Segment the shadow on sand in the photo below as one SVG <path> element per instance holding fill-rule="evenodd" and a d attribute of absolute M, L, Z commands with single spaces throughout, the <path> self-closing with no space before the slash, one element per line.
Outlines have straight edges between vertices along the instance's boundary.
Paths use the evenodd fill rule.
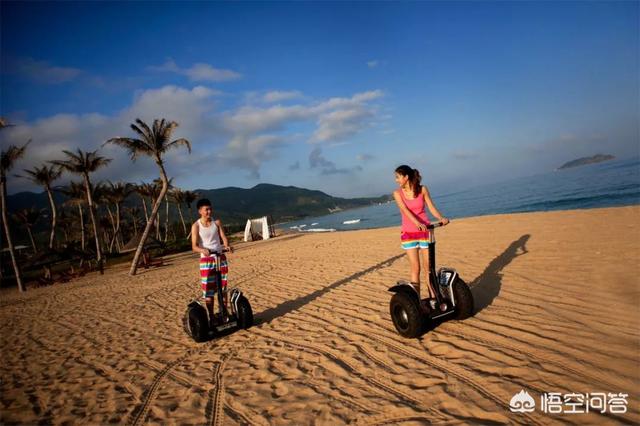
<path fill-rule="evenodd" d="M 472 317 L 493 303 L 493 300 L 498 296 L 501 288 L 502 270 L 517 257 L 527 253 L 526 244 L 531 234 L 526 234 L 514 241 L 499 255 L 490 262 L 481 275 L 468 284 L 472 293 L 474 302 L 474 310 Z M 427 322 L 420 338 L 430 331 L 435 329 L 447 319 Z"/>
<path fill-rule="evenodd" d="M 311 302 L 332 290 L 348 283 L 353 280 L 357 279 L 362 276 L 383 268 L 389 267 L 395 261 L 405 256 L 404 253 L 391 257 L 368 268 L 364 269 L 315 291 L 307 295 L 301 296 L 296 299 L 284 302 L 272 308 L 270 308 L 256 315 L 255 325 L 259 325 L 269 322 L 278 317 L 283 316 L 298 309 Z"/>
<path fill-rule="evenodd" d="M 474 315 L 481 311 L 490 305 L 500 292 L 502 276 L 501 271 L 516 258 L 527 253 L 526 244 L 531 234 L 525 234 L 517 240 L 513 242 L 499 255 L 490 262 L 481 275 L 469 284 L 474 300 Z"/>

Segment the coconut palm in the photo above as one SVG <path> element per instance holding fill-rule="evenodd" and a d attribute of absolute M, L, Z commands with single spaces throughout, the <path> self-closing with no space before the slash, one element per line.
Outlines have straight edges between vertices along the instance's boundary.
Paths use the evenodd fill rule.
<path fill-rule="evenodd" d="M 133 229 L 134 229 L 134 236 L 138 236 L 138 225 L 140 222 L 140 215 L 141 211 L 140 208 L 136 207 L 124 207 L 123 210 L 131 216 Z"/>
<path fill-rule="evenodd" d="M 125 148 L 129 151 L 132 161 L 135 161 L 139 155 L 146 155 L 152 157 L 155 161 L 159 169 L 162 185 L 160 193 L 154 203 L 152 211 L 135 253 L 130 270 L 130 275 L 135 275 L 140 255 L 150 231 L 153 222 L 156 218 L 163 198 L 167 192 L 169 184 L 169 180 L 164 167 L 163 155 L 172 148 L 176 148 L 182 145 L 186 146 L 189 153 L 191 152 L 191 145 L 188 140 L 181 138 L 171 141 L 171 135 L 173 131 L 178 125 L 177 122 L 158 119 L 154 120 L 152 128 L 140 119 L 136 119 L 135 123 L 131 125 L 131 129 L 138 135 L 140 139 L 134 138 L 125 138 L 119 137 L 110 139 L 105 143 L 113 143 Z"/>
<path fill-rule="evenodd" d="M 198 192 L 186 190 L 185 192 L 184 190 L 184 202 L 187 206 L 189 211 L 189 222 L 191 223 L 193 220 L 192 205 L 194 201 L 198 198 L 200 194 Z"/>
<path fill-rule="evenodd" d="M 84 187 L 82 183 L 71 181 L 68 187 L 62 187 L 57 189 L 68 197 L 64 204 L 70 204 L 78 207 L 80 224 L 79 225 L 81 232 L 81 249 L 85 251 L 85 233 L 84 224 L 83 205 L 87 203 L 87 198 Z"/>
<path fill-rule="evenodd" d="M 164 198 L 165 202 L 166 209 L 165 220 L 165 229 L 164 242 L 167 242 L 169 230 L 169 201 L 168 196 L 170 192 L 173 188 L 172 181 L 173 183 L 173 178 L 169 178 L 168 183 L 168 188 Z M 159 190 L 162 186 L 162 182 L 161 179 L 154 179 L 154 183 Z M 160 222 L 159 217 L 157 222 Z M 158 234 L 158 240 L 159 238 L 159 232 Z"/>
<path fill-rule="evenodd" d="M 24 154 L 29 141 L 26 144 L 21 147 L 11 145 L 5 150 L 0 151 L 0 205 L 5 234 L 14 270 L 16 280 L 18 287 L 21 292 L 25 291 L 16 257 L 9 227 L 7 201 L 7 192 L 6 175 L 14 166 L 16 161 L 20 159 Z M 4 120 L 0 119 L 0 129 L 8 127 Z"/>
<path fill-rule="evenodd" d="M 115 205 L 115 227 L 113 236 L 109 246 L 109 251 L 113 251 L 114 242 L 117 242 L 117 238 L 121 232 L 120 223 L 121 217 L 120 212 L 121 206 L 124 201 L 134 190 L 134 186 L 130 183 L 124 183 L 120 182 L 116 183 L 108 182 L 108 192 L 107 199 Z"/>
<path fill-rule="evenodd" d="M 96 220 L 92 195 L 92 188 L 90 178 L 90 174 L 109 163 L 111 159 L 97 155 L 97 150 L 87 152 L 77 149 L 77 153 L 65 150 L 61 151 L 68 157 L 64 160 L 55 160 L 50 162 L 60 167 L 68 172 L 82 176 L 86 192 L 89 214 L 92 223 L 95 240 L 97 261 L 100 273 L 103 273 L 102 254 L 100 247 L 100 241 L 98 227 L 98 223 Z"/>
<path fill-rule="evenodd" d="M 42 186 L 47 193 L 49 200 L 51 211 L 51 229 L 49 241 L 49 248 L 52 249 L 54 244 L 56 227 L 57 211 L 52 192 L 51 184 L 62 175 L 62 170 L 58 167 L 43 165 L 40 167 L 35 167 L 30 170 L 25 169 L 24 171 L 27 175 L 25 177 L 35 184 Z"/>
<path fill-rule="evenodd" d="M 31 242 L 34 254 L 38 251 L 33 235 L 33 227 L 41 217 L 43 211 L 32 207 L 33 208 L 25 208 L 21 209 L 13 214 L 14 219 L 18 222 L 22 224 L 26 229 Z"/>
<path fill-rule="evenodd" d="M 184 235 L 187 236 L 187 230 L 181 208 L 181 204 L 185 203 L 185 191 L 178 188 L 174 188 L 170 193 L 170 197 L 172 201 L 176 204 L 181 222 L 183 227 Z"/>
<path fill-rule="evenodd" d="M 136 184 L 135 191 L 140 197 L 142 202 L 144 214 L 145 216 L 145 221 L 149 220 L 147 208 L 146 201 L 145 197 L 150 197 L 152 192 L 151 191 L 150 184 L 142 182 L 141 184 L 137 185 Z"/>

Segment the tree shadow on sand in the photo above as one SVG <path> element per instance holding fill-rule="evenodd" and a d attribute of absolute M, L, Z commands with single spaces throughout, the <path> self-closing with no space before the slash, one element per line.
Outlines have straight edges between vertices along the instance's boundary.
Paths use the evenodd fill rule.
<path fill-rule="evenodd" d="M 501 271 L 517 257 L 529 253 L 525 245 L 530 237 L 530 234 L 526 234 L 510 244 L 502 253 L 492 260 L 482 273 L 472 282 L 468 284 L 473 295 L 474 303 L 474 315 L 475 315 L 490 305 L 499 294 L 501 287 L 502 275 Z"/>
<path fill-rule="evenodd" d="M 272 308 L 270 308 L 256 315 L 255 325 L 259 325 L 270 322 L 274 319 L 292 312 L 299 309 L 330 291 L 348 283 L 365 275 L 380 269 L 388 267 L 397 260 L 403 257 L 405 253 L 393 256 L 366 269 L 362 270 L 306 295 L 297 298 L 297 299 L 286 301 Z"/>

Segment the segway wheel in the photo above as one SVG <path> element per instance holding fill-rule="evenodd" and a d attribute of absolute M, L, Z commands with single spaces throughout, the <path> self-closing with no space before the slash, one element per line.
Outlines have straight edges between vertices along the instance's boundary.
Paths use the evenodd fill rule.
<path fill-rule="evenodd" d="M 239 328 L 243 329 L 247 329 L 253 325 L 253 314 L 251 306 L 247 298 L 241 295 L 238 300 L 238 313 L 237 311 L 238 319 L 238 324 Z"/>
<path fill-rule="evenodd" d="M 404 293 L 397 293 L 392 296 L 390 303 L 390 314 L 394 325 L 399 334 L 406 338 L 417 338 L 423 330 L 424 320 L 417 302 L 414 298 Z"/>
<path fill-rule="evenodd" d="M 473 314 L 474 306 L 473 296 L 468 286 L 461 278 L 457 277 L 453 284 L 453 291 L 455 299 L 455 314 L 454 318 L 457 320 L 462 320 L 468 318 Z"/>
<path fill-rule="evenodd" d="M 199 304 L 194 302 L 188 306 L 183 322 L 185 330 L 197 343 L 205 341 L 208 337 L 209 328 L 208 323 L 208 317 L 205 308 Z"/>

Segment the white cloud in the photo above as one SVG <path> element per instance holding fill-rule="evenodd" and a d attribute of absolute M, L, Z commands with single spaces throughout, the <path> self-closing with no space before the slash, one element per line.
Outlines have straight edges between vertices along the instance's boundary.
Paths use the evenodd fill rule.
<path fill-rule="evenodd" d="M 318 129 L 314 132 L 313 141 L 334 141 L 344 139 L 356 134 L 364 128 L 366 124 L 366 120 L 370 118 L 374 115 L 371 111 L 363 106 L 355 106 L 351 108 L 333 111 L 322 115 L 318 121 Z"/>
<path fill-rule="evenodd" d="M 370 68 L 375 68 L 379 65 L 379 61 L 377 60 L 372 60 L 367 62 L 367 66 Z"/>
<path fill-rule="evenodd" d="M 303 96 L 301 92 L 297 91 L 270 91 L 265 94 L 262 98 L 264 102 L 269 103 L 281 102 L 281 101 L 300 98 Z"/>
<path fill-rule="evenodd" d="M 17 59 L 9 59 L 4 66 L 4 72 L 11 74 L 16 74 L 42 84 L 59 84 L 69 82 L 75 80 L 84 72 L 80 69 L 71 67 L 63 67 L 52 65 L 45 61 L 39 61 L 29 57 Z"/>
<path fill-rule="evenodd" d="M 219 69 L 205 63 L 196 63 L 189 68 L 182 68 L 177 65 L 174 60 L 169 58 L 165 63 L 159 66 L 153 66 L 149 67 L 151 70 L 165 72 L 170 72 L 187 76 L 192 81 L 200 81 L 219 82 L 239 79 L 243 76 L 238 72 L 226 69 Z"/>
<path fill-rule="evenodd" d="M 25 158 L 17 166 L 20 170 L 38 165 L 50 160 L 62 158 L 61 149 L 74 150 L 78 148 L 87 151 L 98 149 L 109 138 L 120 136 L 134 136 L 129 126 L 137 117 L 149 123 L 158 117 L 176 121 L 180 124 L 173 137 L 184 137 L 192 142 L 193 152 L 190 156 L 182 149 L 170 151 L 167 155 L 167 172 L 176 179 L 176 184 L 180 185 L 180 176 L 194 176 L 210 177 L 231 166 L 248 172 L 250 176 L 257 178 L 264 163 L 278 157 L 285 145 L 303 140 L 319 145 L 343 142 L 369 126 L 369 120 L 376 115 L 376 107 L 370 103 L 384 95 L 379 91 L 362 92 L 349 97 L 339 97 L 285 106 L 277 105 L 260 106 L 246 105 L 230 110 L 217 110 L 219 92 L 201 85 L 190 88 L 169 85 L 163 87 L 136 92 L 130 105 L 112 115 L 94 114 L 59 114 L 19 125 L 3 131 L 3 142 L 20 144 L 29 139 L 33 140 Z M 114 160 L 109 166 L 96 174 L 95 179 L 102 179 L 134 181 L 149 180 L 158 176 L 154 161 L 141 159 L 132 166 L 126 150 L 114 145 L 105 145 L 99 152 Z M 319 150 L 315 160 L 323 174 L 349 173 L 358 168 L 340 168 L 328 160 L 324 164 Z M 10 192 L 37 189 L 24 180 L 17 180 L 10 185 Z M 302 123 L 316 127 L 301 133 L 295 126 Z"/>

